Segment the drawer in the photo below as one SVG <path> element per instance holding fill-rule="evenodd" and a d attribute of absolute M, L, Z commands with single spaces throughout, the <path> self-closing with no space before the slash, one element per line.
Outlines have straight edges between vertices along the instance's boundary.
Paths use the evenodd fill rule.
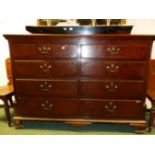
<path fill-rule="evenodd" d="M 77 116 L 78 115 L 78 111 L 79 101 L 75 100 L 54 100 L 43 98 L 26 98 L 22 97 L 24 98 L 18 98 L 18 103 L 15 107 L 15 111 L 16 115 L 18 115 L 30 117 L 47 117 L 49 118 L 54 117 L 59 118 L 64 117 L 62 118 L 72 117 L 72 118 Z M 17 107 L 19 108 L 16 108 Z"/>
<path fill-rule="evenodd" d="M 31 96 L 47 96 L 63 98 L 66 97 L 77 97 L 78 93 L 78 84 L 76 80 L 42 80 L 16 80 L 15 83 L 15 88 L 16 94 L 18 94 L 20 96 L 28 95 Z"/>
<path fill-rule="evenodd" d="M 108 119 L 115 119 L 113 120 L 120 119 L 145 119 L 145 109 L 142 102 L 137 100 L 100 100 L 85 100 L 81 101 L 81 106 L 80 111 L 81 109 L 81 115 L 86 118 Z"/>
<path fill-rule="evenodd" d="M 13 57 L 16 58 L 24 58 L 22 59 L 29 58 L 34 59 L 34 58 L 38 59 L 43 58 L 53 58 L 51 57 L 57 58 L 55 57 L 62 58 L 76 58 L 77 56 L 77 50 L 78 50 L 76 45 L 70 45 L 66 44 L 62 45 L 42 44 L 15 44 L 11 46 L 11 52 Z"/>
<path fill-rule="evenodd" d="M 149 56 L 147 52 L 148 52 L 148 48 L 151 48 L 147 45 L 137 44 L 132 43 L 134 44 L 129 43 L 131 44 L 127 45 L 129 44 L 112 44 L 108 43 L 110 44 L 102 44 L 88 45 L 84 45 L 82 46 L 81 57 L 84 58 L 94 58 L 111 59 L 129 59 L 136 60 L 141 59 L 143 60 L 148 59 L 148 55 Z"/>
<path fill-rule="evenodd" d="M 144 82 L 142 81 L 109 81 L 91 80 L 82 80 L 80 84 L 81 84 L 81 96 L 91 98 L 95 98 L 112 99 L 141 99 L 144 93 Z"/>
<path fill-rule="evenodd" d="M 133 61 L 109 61 L 89 60 L 84 59 L 82 60 L 81 61 L 81 75 L 84 77 L 100 78 L 107 79 L 143 79 L 145 78 L 146 65 L 145 62 Z"/>
<path fill-rule="evenodd" d="M 70 77 L 74 77 L 78 75 L 78 62 L 76 61 L 70 61 L 72 60 L 65 61 L 61 60 L 57 61 L 43 61 L 35 60 L 37 61 L 20 60 L 16 60 L 14 64 L 15 64 L 15 69 L 14 67 L 15 74 L 17 78 L 52 78 Z"/>

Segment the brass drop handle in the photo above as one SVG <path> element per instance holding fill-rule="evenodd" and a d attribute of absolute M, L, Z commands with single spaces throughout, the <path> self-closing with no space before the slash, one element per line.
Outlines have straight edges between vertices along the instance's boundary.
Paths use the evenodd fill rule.
<path fill-rule="evenodd" d="M 52 86 L 52 85 L 45 81 L 45 83 L 44 81 L 41 85 L 40 83 L 40 88 L 44 91 L 48 91 Z"/>
<path fill-rule="evenodd" d="M 116 47 L 108 47 L 107 50 L 111 55 L 119 54 L 119 53 L 121 49 L 122 48 Z"/>
<path fill-rule="evenodd" d="M 46 54 L 50 52 L 52 50 L 51 47 L 44 46 L 40 46 L 39 48 L 38 46 L 38 50 L 43 54 Z"/>
<path fill-rule="evenodd" d="M 109 103 L 105 105 L 105 109 L 110 112 L 112 112 L 116 110 L 117 109 L 117 105 L 112 102 L 109 102 Z"/>
<path fill-rule="evenodd" d="M 48 72 L 52 67 L 53 66 L 46 64 L 48 63 L 42 63 L 44 64 L 40 65 L 40 69 L 44 72 Z"/>
<path fill-rule="evenodd" d="M 111 83 L 110 83 L 106 85 L 105 86 L 106 90 L 109 92 L 114 92 L 118 89 L 118 85 L 113 83 L 112 81 Z"/>
<path fill-rule="evenodd" d="M 48 101 L 47 99 L 44 104 L 43 102 L 41 105 L 41 107 L 45 110 L 51 110 L 53 108 L 53 104 Z"/>
<path fill-rule="evenodd" d="M 120 68 L 119 65 L 111 64 L 109 65 L 107 65 L 106 68 L 109 72 L 117 72 L 119 69 Z"/>

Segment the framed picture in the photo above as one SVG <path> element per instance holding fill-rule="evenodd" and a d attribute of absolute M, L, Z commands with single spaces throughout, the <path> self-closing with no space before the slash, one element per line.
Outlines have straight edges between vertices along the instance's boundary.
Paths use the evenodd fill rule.
<path fill-rule="evenodd" d="M 40 26 L 48 26 L 57 25 L 59 23 L 59 19 L 37 19 L 37 25 Z"/>
<path fill-rule="evenodd" d="M 126 19 L 37 19 L 37 25 L 40 26 L 52 26 L 56 25 L 61 22 L 65 22 L 74 21 L 80 25 L 94 25 L 92 26 L 99 25 L 108 25 L 106 26 L 111 25 L 126 25 Z"/>

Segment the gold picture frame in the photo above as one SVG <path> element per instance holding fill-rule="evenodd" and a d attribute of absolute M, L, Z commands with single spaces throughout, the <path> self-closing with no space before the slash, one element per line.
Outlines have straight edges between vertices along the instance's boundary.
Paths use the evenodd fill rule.
<path fill-rule="evenodd" d="M 126 19 L 72 19 L 75 20 L 77 23 L 79 20 L 79 25 L 126 25 Z M 60 22 L 62 21 L 66 21 L 68 20 L 58 19 L 37 19 L 37 25 L 40 26 L 52 26 L 56 25 Z"/>

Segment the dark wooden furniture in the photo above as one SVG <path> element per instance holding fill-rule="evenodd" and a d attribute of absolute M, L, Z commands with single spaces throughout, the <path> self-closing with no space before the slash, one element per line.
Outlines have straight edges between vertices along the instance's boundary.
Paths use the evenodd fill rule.
<path fill-rule="evenodd" d="M 14 124 L 16 128 L 21 127 L 21 122 L 25 120 L 40 121 L 61 121 L 76 126 L 82 126 L 94 123 L 111 123 L 128 124 L 135 127 L 137 132 L 144 132 L 147 125 L 145 118 L 145 103 L 147 83 L 148 67 L 152 45 L 155 36 L 133 35 L 114 34 L 108 35 L 65 35 L 32 34 L 28 35 L 4 35 L 9 42 L 10 52 L 13 70 L 13 80 L 17 103 L 15 106 Z"/>
<path fill-rule="evenodd" d="M 0 89 L 0 98 L 4 103 L 4 107 L 7 121 L 9 126 L 11 126 L 11 122 L 10 111 L 10 106 L 13 106 L 13 102 L 12 98 L 14 95 L 14 91 L 12 83 L 12 78 L 11 65 L 10 58 L 7 58 L 5 64 L 6 62 L 6 68 L 8 81 L 8 85 L 4 86 L 1 86 Z"/>
<path fill-rule="evenodd" d="M 150 60 L 149 67 L 149 74 L 148 83 L 147 96 L 151 102 L 152 104 L 152 106 L 150 114 L 150 116 L 149 129 L 150 133 L 154 125 L 155 109 L 155 60 Z"/>

